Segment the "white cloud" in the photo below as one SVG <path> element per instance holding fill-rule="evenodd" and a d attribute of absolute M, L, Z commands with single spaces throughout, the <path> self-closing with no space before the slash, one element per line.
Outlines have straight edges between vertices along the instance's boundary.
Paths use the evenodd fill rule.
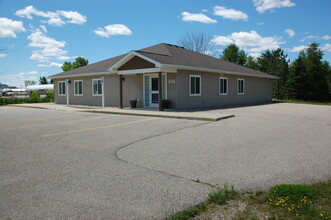
<path fill-rule="evenodd" d="M 38 26 L 40 27 L 43 32 L 47 33 L 47 28 L 43 25 Z"/>
<path fill-rule="evenodd" d="M 87 20 L 87 17 L 83 15 L 82 15 L 76 11 L 57 11 L 60 15 L 68 19 L 69 19 L 68 23 L 71 23 L 80 25 L 84 24 Z"/>
<path fill-rule="evenodd" d="M 110 36 L 117 35 L 131 35 L 132 33 L 132 32 L 126 25 L 120 24 L 112 24 L 114 25 L 110 25 L 104 26 L 104 28 L 99 27 L 97 30 L 94 30 L 94 33 L 102 37 L 106 37 L 109 38 Z"/>
<path fill-rule="evenodd" d="M 62 64 L 54 62 L 52 62 L 48 64 L 38 64 L 38 67 L 61 67 L 62 65 Z"/>
<path fill-rule="evenodd" d="M 38 81 L 39 77 L 38 75 L 45 75 L 46 73 L 39 74 L 37 71 L 31 71 L 27 72 L 22 72 L 15 74 L 5 74 L 7 75 L 1 74 L 0 77 L 0 81 L 7 84 L 11 86 L 16 86 L 19 88 L 22 86 L 24 89 L 24 81 L 27 80 L 31 80 Z"/>
<path fill-rule="evenodd" d="M 47 62 L 48 60 L 48 58 L 42 55 L 41 52 L 37 51 L 33 51 L 31 57 L 30 55 L 30 59 L 34 60 L 38 60 L 40 62 Z"/>
<path fill-rule="evenodd" d="M 201 13 L 197 13 L 197 14 L 186 12 L 182 12 L 182 21 L 188 22 L 190 21 L 194 21 L 208 24 L 211 23 L 217 23 L 217 20 L 212 19 L 205 15 Z"/>
<path fill-rule="evenodd" d="M 260 35 L 255 31 L 251 31 L 249 32 L 235 32 L 228 36 L 215 36 L 211 41 L 211 43 L 218 45 L 226 46 L 232 43 L 234 43 L 239 47 L 244 49 L 245 51 L 253 53 L 259 53 L 263 51 L 268 49 L 272 50 L 276 49 L 280 47 L 280 45 L 286 43 L 281 39 L 283 38 L 275 36 L 271 37 L 263 37 Z"/>
<path fill-rule="evenodd" d="M 324 35 L 326 36 L 322 36 L 321 39 L 326 40 L 327 40 L 331 39 L 331 36 L 329 35 Z"/>
<path fill-rule="evenodd" d="M 256 24 L 258 25 L 264 25 L 264 22 L 260 22 L 258 23 Z"/>
<path fill-rule="evenodd" d="M 57 57 L 57 60 L 68 60 L 72 58 L 68 56 L 59 56 L 61 57 Z"/>
<path fill-rule="evenodd" d="M 66 43 L 63 41 L 58 41 L 52 38 L 48 37 L 44 34 L 38 29 L 37 28 L 34 32 L 27 37 L 31 42 L 29 45 L 30 47 L 45 48 L 64 47 Z"/>
<path fill-rule="evenodd" d="M 229 9 L 225 7 L 219 6 L 215 6 L 214 9 L 214 14 L 222 17 L 225 18 L 233 20 L 243 20 L 247 21 L 248 19 L 248 15 L 245 13 L 241 11 L 233 9 Z"/>
<path fill-rule="evenodd" d="M 27 38 L 31 41 L 29 44 L 30 47 L 39 48 L 32 52 L 30 59 L 37 60 L 40 62 L 49 62 L 49 59 L 57 59 L 61 60 L 67 53 L 67 51 L 60 48 L 65 47 L 66 43 L 65 41 L 58 41 L 52 38 L 48 37 L 39 29 L 35 29 Z"/>
<path fill-rule="evenodd" d="M 31 71 L 24 73 L 19 73 L 22 74 L 32 75 L 36 75 L 39 73 L 36 71 Z"/>
<path fill-rule="evenodd" d="M 9 55 L 2 53 L 1 53 L 0 54 L 0 58 L 3 58 Z"/>
<path fill-rule="evenodd" d="M 0 36 L 1 38 L 8 37 L 15 38 L 17 37 L 16 33 L 24 32 L 25 30 L 25 28 L 23 26 L 23 22 L 21 21 L 17 21 L 3 17 L 0 17 Z"/>
<path fill-rule="evenodd" d="M 302 45 L 300 46 L 296 46 L 291 49 L 287 50 L 290 52 L 299 52 L 309 47 L 306 45 Z"/>
<path fill-rule="evenodd" d="M 47 23 L 48 25 L 61 27 L 62 26 L 67 23 L 65 22 L 59 17 L 54 17 L 52 18 L 51 18 L 46 21 L 42 20 L 44 21 L 40 21 L 43 23 Z"/>
<path fill-rule="evenodd" d="M 254 5 L 259 13 L 263 13 L 268 10 L 274 11 L 273 10 L 276 8 L 288 7 L 292 7 L 295 6 L 295 3 L 291 2 L 291 0 L 253 0 L 254 4 Z"/>
<path fill-rule="evenodd" d="M 33 15 L 45 18 L 48 18 L 48 20 L 43 20 L 40 22 L 46 23 L 53 26 L 61 26 L 67 23 L 77 24 L 80 25 L 84 24 L 87 20 L 87 17 L 81 14 L 76 11 L 69 11 L 57 10 L 56 12 L 48 11 L 46 12 L 37 10 L 37 9 L 32 6 L 28 6 L 23 9 L 16 11 L 15 14 L 16 15 L 20 17 L 29 19 L 33 19 Z"/>
<path fill-rule="evenodd" d="M 210 51 L 206 50 L 208 51 L 204 51 L 205 56 L 206 55 L 213 56 L 214 54 L 214 52 Z"/>
<path fill-rule="evenodd" d="M 295 34 L 294 30 L 290 29 L 286 29 L 284 32 L 288 35 L 289 38 L 291 38 L 295 36 Z"/>
<path fill-rule="evenodd" d="M 305 37 L 301 40 L 299 41 L 302 42 L 303 42 L 309 39 L 318 39 L 327 40 L 331 39 L 331 35 L 318 36 L 314 35 L 310 35 Z"/>
<path fill-rule="evenodd" d="M 258 58 L 261 54 L 262 53 L 249 53 L 248 55 L 252 56 L 254 58 Z"/>
<path fill-rule="evenodd" d="M 320 48 L 323 50 L 324 51 L 331 52 L 331 44 L 326 44 Z"/>
<path fill-rule="evenodd" d="M 40 16 L 42 15 L 39 15 L 37 10 L 32 6 L 28 6 L 23 9 L 16 11 L 15 14 L 16 15 L 23 18 L 33 19 L 32 14 L 38 15 Z"/>

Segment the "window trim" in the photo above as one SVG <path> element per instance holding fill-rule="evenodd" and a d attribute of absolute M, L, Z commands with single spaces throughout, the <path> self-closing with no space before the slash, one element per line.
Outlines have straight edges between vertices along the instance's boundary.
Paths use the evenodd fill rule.
<path fill-rule="evenodd" d="M 192 96 L 201 96 L 201 75 L 189 75 L 189 95 Z M 199 90 L 199 93 L 197 94 L 192 94 L 191 91 L 191 79 L 192 77 L 197 78 L 199 78 L 199 88 L 200 86 Z"/>
<path fill-rule="evenodd" d="M 83 96 L 83 92 L 84 94 L 83 89 L 83 80 L 74 80 L 74 96 Z M 76 82 L 82 82 L 82 94 L 77 94 L 76 91 Z"/>
<path fill-rule="evenodd" d="M 228 95 L 228 77 L 219 77 L 219 95 Z M 226 93 L 222 93 L 221 90 L 221 79 L 225 79 L 226 81 Z"/>
<path fill-rule="evenodd" d="M 102 92 L 102 88 L 101 90 L 101 94 L 95 94 L 94 91 L 94 81 L 101 81 L 101 78 L 97 79 L 92 79 L 92 96 L 102 96 L 103 95 Z M 105 86 L 103 84 L 100 85 Z"/>
<path fill-rule="evenodd" d="M 66 89 L 67 91 L 66 86 L 66 81 L 58 81 L 58 96 L 66 96 L 67 94 L 67 92 Z M 60 83 L 64 83 L 64 94 L 60 94 Z"/>
<path fill-rule="evenodd" d="M 237 94 L 240 95 L 244 95 L 245 93 L 245 80 L 242 78 L 238 78 L 237 81 Z M 243 83 L 242 93 L 240 93 L 239 88 L 239 82 L 242 81 Z"/>

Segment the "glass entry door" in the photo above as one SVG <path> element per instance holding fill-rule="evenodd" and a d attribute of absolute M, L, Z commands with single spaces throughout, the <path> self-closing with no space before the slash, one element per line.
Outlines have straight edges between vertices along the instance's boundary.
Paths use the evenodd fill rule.
<path fill-rule="evenodd" d="M 150 77 L 150 101 L 151 99 L 150 107 L 158 107 L 159 97 L 158 81 L 158 77 Z"/>

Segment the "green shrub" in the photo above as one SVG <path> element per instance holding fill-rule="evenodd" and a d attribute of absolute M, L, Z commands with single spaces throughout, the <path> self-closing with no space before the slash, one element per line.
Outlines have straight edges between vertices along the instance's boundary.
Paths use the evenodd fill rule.
<path fill-rule="evenodd" d="M 41 102 L 41 99 L 39 95 L 36 91 L 32 91 L 30 94 L 30 98 L 29 102 L 32 103 L 36 103 Z"/>
<path fill-rule="evenodd" d="M 46 98 L 51 102 L 55 101 L 54 100 L 54 90 L 47 90 Z"/>
<path fill-rule="evenodd" d="M 49 102 L 54 102 L 54 98 L 52 98 L 52 94 L 50 94 L 47 98 L 47 96 L 44 98 L 40 98 L 37 92 L 31 92 L 30 97 L 28 98 L 15 98 L 17 97 L 4 98 L 0 97 L 0 106 L 11 104 L 15 104 L 30 103 L 37 103 L 44 102 L 42 103 Z M 53 94 L 54 96 L 54 93 Z"/>

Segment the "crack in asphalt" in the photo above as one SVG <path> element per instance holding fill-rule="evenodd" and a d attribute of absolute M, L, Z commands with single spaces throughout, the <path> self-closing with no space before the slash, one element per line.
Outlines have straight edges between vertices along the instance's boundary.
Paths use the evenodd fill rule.
<path fill-rule="evenodd" d="M 122 146 L 117 149 L 114 154 L 117 159 L 127 164 L 146 169 L 151 171 L 156 172 L 173 177 L 182 179 L 201 184 L 206 185 L 213 188 L 218 187 L 218 184 L 214 184 L 205 182 L 198 181 L 193 179 L 185 178 L 185 177 L 170 173 L 165 171 L 159 170 L 154 169 L 137 164 L 123 159 L 118 156 L 118 153 L 119 151 L 137 143 L 145 141 L 151 139 L 155 138 L 174 133 L 181 131 L 186 129 L 193 128 L 201 126 L 212 123 L 213 122 L 207 122 L 196 125 L 182 128 L 172 130 L 168 132 L 147 137 L 143 138 L 138 140 Z"/>

